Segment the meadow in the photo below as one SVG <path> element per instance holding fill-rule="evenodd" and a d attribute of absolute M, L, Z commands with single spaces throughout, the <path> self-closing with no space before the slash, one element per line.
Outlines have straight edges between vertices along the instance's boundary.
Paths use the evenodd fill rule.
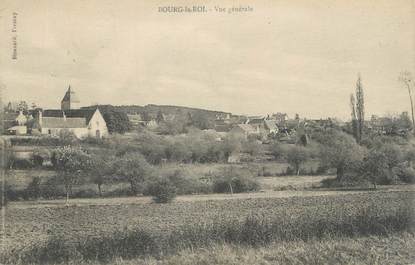
<path fill-rule="evenodd" d="M 309 265 L 330 264 L 346 265 L 391 264 L 411 264 L 415 259 L 415 252 L 413 251 L 415 244 L 415 238 L 413 234 L 403 233 L 388 237 L 378 236 L 374 236 L 355 238 L 331 239 L 322 241 L 320 240 L 315 240 L 307 242 L 302 241 L 274 243 L 268 246 L 256 248 L 224 244 L 219 244 L 206 248 L 197 250 L 187 249 L 175 254 L 162 259 L 148 258 L 137 258 L 132 260 L 114 259 L 110 264 L 119 265 L 220 265 L 226 264 L 233 265 L 246 264 L 277 265 L 301 265 L 305 264 Z M 79 264 L 99 265 L 99 262 L 83 263 Z"/>
<path fill-rule="evenodd" d="M 284 244 L 302 244 L 311 251 L 314 247 L 309 242 L 322 240 L 322 249 L 330 247 L 326 240 L 336 240 L 341 246 L 343 238 L 353 238 L 365 236 L 391 236 L 396 233 L 407 232 L 412 233 L 414 226 L 413 205 L 415 192 L 410 191 L 378 191 L 349 194 L 338 193 L 331 196 L 301 196 L 286 198 L 256 198 L 225 200 L 179 201 L 168 204 L 141 203 L 99 204 L 92 205 L 84 204 L 67 206 L 61 205 L 35 205 L 31 207 L 22 207 L 22 202 L 11 202 L 7 209 L 4 246 L 7 251 L 2 254 L 3 262 L 11 264 L 30 262 L 44 263 L 75 262 L 74 264 L 85 262 L 116 262 L 115 260 L 145 259 L 166 260 L 167 264 L 181 264 L 169 261 L 176 255 L 179 261 L 184 258 L 182 254 L 191 249 L 207 254 L 203 249 L 225 244 L 236 245 L 236 249 L 224 246 L 226 250 L 239 252 L 239 246 L 252 247 L 266 247 L 270 244 L 281 244 L 279 248 L 284 248 Z M 413 242 L 410 233 L 406 240 Z M 313 264 L 296 262 L 291 264 Z M 236 263 L 219 263 L 217 264 L 238 264 Z"/>
<path fill-rule="evenodd" d="M 180 171 L 182 176 L 198 187 L 189 187 L 187 194 L 201 194 L 212 193 L 209 186 L 225 168 L 232 167 L 236 169 L 242 170 L 259 182 L 262 190 L 270 191 L 289 190 L 302 190 L 320 186 L 320 182 L 331 176 L 305 175 L 298 176 L 288 175 L 284 175 L 289 165 L 283 162 L 256 162 L 240 164 L 210 163 L 206 164 L 200 163 L 185 164 L 175 163 L 167 163 L 153 167 L 154 176 L 166 176 L 176 171 Z M 6 183 L 12 190 L 16 192 L 15 200 L 19 200 L 23 199 L 22 193 L 30 184 L 34 177 L 39 177 L 41 188 L 45 190 L 52 190 L 60 197 L 65 197 L 64 185 L 49 181 L 58 173 L 50 168 L 46 169 L 33 168 L 35 169 L 30 169 L 10 170 L 6 176 Z M 107 197 L 120 197 L 129 195 L 130 189 L 129 183 L 118 181 L 109 181 L 102 185 L 102 196 Z M 84 197 L 95 198 L 99 196 L 97 186 L 85 177 L 85 181 L 75 184 L 73 188 L 73 196 L 79 198 Z M 317 161 L 309 161 L 304 165 L 304 169 L 308 172 L 315 171 L 318 165 Z"/>

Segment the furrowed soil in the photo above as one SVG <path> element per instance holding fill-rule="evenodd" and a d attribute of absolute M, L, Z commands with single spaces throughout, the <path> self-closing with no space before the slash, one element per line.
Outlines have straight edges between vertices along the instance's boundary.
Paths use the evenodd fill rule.
<path fill-rule="evenodd" d="M 181 201 L 166 204 L 144 203 L 118 204 L 100 204 L 92 205 L 84 204 L 68 206 L 60 205 L 49 206 L 45 205 L 34 207 L 22 207 L 22 203 L 12 203 L 7 206 L 6 212 L 3 249 L 8 252 L 45 241 L 53 234 L 67 238 L 75 243 L 83 239 L 108 234 L 114 231 L 139 227 L 148 231 L 167 232 L 176 228 L 197 223 L 207 223 L 235 219 L 241 220 L 252 214 L 260 214 L 270 218 L 276 217 L 285 219 L 314 217 L 325 218 L 332 218 L 333 216 L 354 215 L 369 207 L 375 208 L 382 213 L 392 213 L 402 205 L 414 203 L 415 191 L 377 191 L 342 195 L 322 196 L 302 196 L 286 198 L 252 198 L 225 200 Z"/>

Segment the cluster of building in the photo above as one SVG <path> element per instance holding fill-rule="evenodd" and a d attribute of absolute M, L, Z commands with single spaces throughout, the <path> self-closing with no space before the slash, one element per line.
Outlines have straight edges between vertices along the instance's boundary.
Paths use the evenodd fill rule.
<path fill-rule="evenodd" d="M 79 108 L 80 101 L 73 89 L 69 86 L 62 100 L 60 109 L 44 109 L 33 107 L 29 110 L 21 109 L 17 111 L 9 106 L 3 116 L 4 126 L 9 134 L 16 135 L 42 135 L 59 136 L 63 130 L 71 131 L 77 138 L 94 137 L 101 138 L 109 134 L 107 124 L 99 108 Z M 294 119 L 289 119 L 286 113 L 278 113 L 261 117 L 257 116 L 247 116 L 233 115 L 230 113 L 220 113 L 211 119 L 212 125 L 209 130 L 211 130 L 222 136 L 230 134 L 237 134 L 247 138 L 251 136 L 263 139 L 269 138 L 271 136 L 278 136 L 278 139 L 289 138 L 298 132 L 314 125 L 318 127 L 325 127 L 330 126 L 331 120 L 300 120 L 297 114 Z M 182 113 L 176 115 L 172 114 L 164 114 L 160 112 L 153 117 L 145 113 L 127 114 L 129 121 L 134 127 L 143 126 L 149 129 L 157 129 L 161 122 L 174 122 L 184 118 L 175 116 L 186 115 Z"/>
<path fill-rule="evenodd" d="M 98 108 L 92 109 L 87 109 L 79 108 L 80 101 L 77 97 L 75 92 L 69 86 L 61 102 L 61 109 L 44 109 L 37 108 L 29 110 L 22 110 L 4 113 L 4 126 L 9 134 L 18 135 L 25 135 L 29 134 L 34 135 L 42 135 L 59 136 L 62 131 L 65 130 L 72 132 L 77 138 L 94 137 L 102 138 L 108 134 L 108 128 L 102 114 Z"/>

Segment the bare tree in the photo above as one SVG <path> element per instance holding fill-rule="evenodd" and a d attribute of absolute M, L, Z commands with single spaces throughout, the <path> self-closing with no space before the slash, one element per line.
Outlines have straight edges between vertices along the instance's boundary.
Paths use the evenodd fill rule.
<path fill-rule="evenodd" d="M 399 79 L 406 87 L 408 91 L 408 95 L 410 100 L 411 108 L 413 131 L 413 132 L 415 136 L 415 132 L 414 128 L 415 126 L 414 109 L 412 93 L 413 84 L 412 80 L 412 76 L 410 72 L 408 71 L 404 71 L 400 73 Z"/>

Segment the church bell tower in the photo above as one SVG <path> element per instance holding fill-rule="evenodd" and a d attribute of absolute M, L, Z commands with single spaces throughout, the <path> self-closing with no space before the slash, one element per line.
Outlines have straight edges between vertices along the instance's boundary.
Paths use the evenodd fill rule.
<path fill-rule="evenodd" d="M 66 110 L 77 109 L 79 108 L 79 104 L 80 102 L 75 93 L 71 88 L 69 84 L 69 86 L 68 89 L 65 94 L 61 102 L 61 110 L 65 111 Z"/>

